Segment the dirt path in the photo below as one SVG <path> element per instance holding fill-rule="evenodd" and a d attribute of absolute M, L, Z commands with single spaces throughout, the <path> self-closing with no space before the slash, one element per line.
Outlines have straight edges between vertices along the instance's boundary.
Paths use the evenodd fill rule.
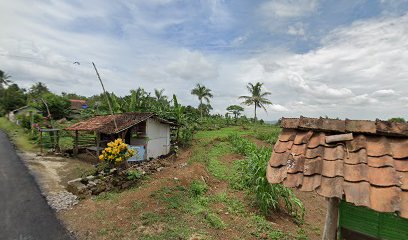
<path fill-rule="evenodd" d="M 29 173 L 29 171 L 17 155 L 13 147 L 4 133 L 0 131 L 0 217 L 0 239 L 48 239 L 52 240 L 65 239 L 71 239 L 68 233 L 56 217 L 52 209 L 48 206 L 46 201 L 42 195 L 34 179 Z"/>

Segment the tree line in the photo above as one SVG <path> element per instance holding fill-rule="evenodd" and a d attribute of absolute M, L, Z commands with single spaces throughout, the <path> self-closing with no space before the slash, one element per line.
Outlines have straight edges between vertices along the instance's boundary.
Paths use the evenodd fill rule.
<path fill-rule="evenodd" d="M 0 114 L 3 115 L 18 108 L 26 105 L 30 105 L 37 108 L 54 119 L 59 119 L 69 117 L 70 113 L 70 104 L 69 99 L 82 99 L 87 100 L 88 108 L 84 110 L 82 114 L 86 117 L 97 115 L 109 114 L 108 104 L 106 98 L 103 94 L 96 95 L 89 97 L 81 96 L 74 93 L 63 93 L 59 95 L 51 92 L 45 84 L 40 82 L 33 84 L 28 90 L 20 87 L 11 81 L 11 76 L 0 69 Z M 174 113 L 175 103 L 179 104 L 175 95 L 170 99 L 164 94 L 165 89 L 155 89 L 153 94 L 146 91 L 140 87 L 135 90 L 130 90 L 130 94 L 122 97 L 118 96 L 113 93 L 108 93 L 108 98 L 112 104 L 113 113 L 134 112 L 153 112 L 164 117 L 172 118 L 180 121 Z M 213 109 L 210 103 L 213 97 L 212 90 L 201 84 L 197 84 L 191 91 L 191 94 L 197 96 L 199 103 L 197 107 L 189 106 L 184 106 L 183 111 L 194 118 L 201 120 L 206 117 L 211 117 L 210 111 Z M 257 110 L 261 108 L 266 111 L 266 105 L 272 104 L 266 97 L 272 93 L 262 91 L 263 83 L 258 82 L 254 84 L 250 83 L 246 86 L 248 91 L 249 95 L 239 97 L 243 105 L 254 106 L 254 116 L 253 120 L 257 121 Z M 236 120 L 239 118 L 244 110 L 243 106 L 237 105 L 231 105 L 226 108 L 227 112 L 225 117 L 233 116 Z"/>

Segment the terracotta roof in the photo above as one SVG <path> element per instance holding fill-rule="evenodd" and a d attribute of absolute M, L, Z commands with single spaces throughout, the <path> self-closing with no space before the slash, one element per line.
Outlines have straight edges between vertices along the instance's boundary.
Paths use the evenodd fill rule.
<path fill-rule="evenodd" d="M 69 100 L 71 104 L 70 109 L 75 110 L 79 110 L 83 108 L 83 105 L 86 105 L 86 100 L 85 100 L 69 99 Z"/>
<path fill-rule="evenodd" d="M 315 191 L 320 195 L 326 197 L 338 197 L 359 206 L 365 206 L 380 212 L 399 212 L 401 217 L 408 218 L 408 138 L 406 134 L 407 124 L 398 124 L 382 121 L 361 121 L 302 118 L 298 119 L 283 119 L 282 124 L 283 129 L 275 146 L 267 168 L 267 178 L 270 183 L 282 183 L 288 187 L 296 187 L 303 191 Z M 340 133 L 350 132 L 346 137 L 353 137 L 348 140 L 329 143 L 327 137 L 333 138 Z"/>
<path fill-rule="evenodd" d="M 112 115 L 98 116 L 77 123 L 65 128 L 65 130 L 74 131 L 98 131 L 102 133 L 108 134 L 117 133 L 135 125 L 152 117 L 156 118 L 161 122 L 168 124 L 174 124 L 166 120 L 158 118 L 152 113 L 130 112 L 132 113 L 125 113 Z M 117 127 L 115 130 L 114 119 L 116 120 Z"/>

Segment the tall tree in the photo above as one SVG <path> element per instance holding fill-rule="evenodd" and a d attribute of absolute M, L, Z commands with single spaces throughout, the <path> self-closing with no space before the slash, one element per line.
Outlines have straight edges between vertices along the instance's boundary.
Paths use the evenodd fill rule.
<path fill-rule="evenodd" d="M 45 84 L 41 82 L 38 82 L 31 86 L 28 93 L 30 103 L 32 101 L 36 101 L 36 99 L 40 98 L 43 94 L 50 93 L 49 89 L 48 88 Z"/>
<path fill-rule="evenodd" d="M 18 108 L 22 107 L 26 105 L 26 96 L 24 92 L 24 89 L 20 89 L 18 85 L 16 84 L 11 84 L 7 89 L 3 89 L 1 94 L 0 97 L 0 108 L 7 113 Z"/>
<path fill-rule="evenodd" d="M 235 119 L 236 120 L 244 109 L 243 107 L 236 105 L 232 105 L 226 108 L 228 109 L 226 109 L 228 112 L 233 114 Z"/>
<path fill-rule="evenodd" d="M 214 97 L 213 96 L 211 93 L 211 90 L 202 85 L 198 84 L 196 86 L 191 92 L 192 95 L 196 95 L 198 98 L 200 103 L 199 106 L 202 106 L 203 106 L 203 101 L 204 99 L 207 103 L 208 105 L 210 102 L 210 98 Z M 201 107 L 200 110 L 200 116 L 202 119 L 203 115 L 203 108 Z"/>
<path fill-rule="evenodd" d="M 248 106 L 254 105 L 254 121 L 258 120 L 257 119 L 257 108 L 262 108 L 266 111 L 265 105 L 268 105 L 273 104 L 265 97 L 271 94 L 270 92 L 262 92 L 262 89 L 263 83 L 258 82 L 254 84 L 250 83 L 249 82 L 246 86 L 250 94 L 250 96 L 240 96 L 239 99 L 243 99 L 242 103 Z"/>
<path fill-rule="evenodd" d="M 2 85 L 8 85 L 11 81 L 9 80 L 11 76 L 10 76 L 4 72 L 5 71 L 0 70 L 0 88 L 1 88 L 5 87 Z"/>

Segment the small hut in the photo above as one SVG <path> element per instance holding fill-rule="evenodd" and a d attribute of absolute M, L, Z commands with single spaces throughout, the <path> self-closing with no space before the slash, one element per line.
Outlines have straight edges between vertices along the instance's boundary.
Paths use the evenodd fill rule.
<path fill-rule="evenodd" d="M 7 116 L 7 117 L 10 121 L 15 123 L 18 125 L 22 124 L 20 123 L 18 118 L 19 116 L 30 117 L 31 125 L 33 122 L 33 118 L 35 114 L 41 114 L 41 111 L 38 109 L 34 107 L 30 106 L 24 106 L 22 107 L 9 112 Z"/>
<path fill-rule="evenodd" d="M 291 119 L 285 118 L 280 121 L 283 129 L 275 146 L 267 168 L 267 178 L 270 183 L 282 183 L 287 187 L 297 188 L 303 191 L 315 191 L 328 200 L 328 208 L 323 236 L 324 239 L 408 239 L 408 124 L 383 121 L 365 121 L 307 118 L 302 117 Z"/>
<path fill-rule="evenodd" d="M 138 154 L 129 161 L 140 161 L 148 159 L 156 158 L 160 156 L 168 154 L 170 151 L 170 135 L 171 127 L 176 125 L 168 120 L 163 119 L 152 113 L 130 112 L 132 113 L 126 113 L 102 116 L 98 116 L 76 123 L 64 129 L 66 130 L 75 132 L 74 149 L 74 154 L 77 154 L 80 147 L 79 144 L 79 132 L 93 132 L 95 136 L 94 146 L 87 146 L 86 149 L 89 152 L 94 152 L 95 156 L 99 155 L 101 150 L 106 147 L 107 143 L 121 137 L 131 148 L 137 149 Z"/>

